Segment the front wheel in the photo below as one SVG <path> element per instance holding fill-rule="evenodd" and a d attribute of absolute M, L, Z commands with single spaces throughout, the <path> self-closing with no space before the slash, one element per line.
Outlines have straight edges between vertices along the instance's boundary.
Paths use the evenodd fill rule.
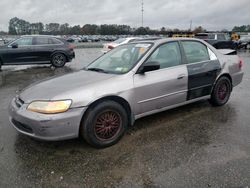
<path fill-rule="evenodd" d="M 113 101 L 105 101 L 91 108 L 90 108 L 85 116 L 80 129 L 80 135 L 91 145 L 97 148 L 102 148 L 107 147 L 113 145 L 119 141 L 122 137 L 127 129 L 128 123 L 128 116 L 125 109 L 119 104 Z"/>
<path fill-rule="evenodd" d="M 66 62 L 66 58 L 64 54 L 58 53 L 57 53 L 53 55 L 52 58 L 51 62 L 54 67 L 59 68 L 64 66 Z"/>
<path fill-rule="evenodd" d="M 221 76 L 215 85 L 211 95 L 210 103 L 214 106 L 221 106 L 227 103 L 230 97 L 232 89 L 232 85 L 230 80 L 226 77 L 222 77 Z"/>

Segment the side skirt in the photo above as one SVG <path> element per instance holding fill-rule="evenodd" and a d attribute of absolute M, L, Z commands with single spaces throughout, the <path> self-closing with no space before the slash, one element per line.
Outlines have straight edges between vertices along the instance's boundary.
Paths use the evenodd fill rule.
<path fill-rule="evenodd" d="M 210 97 L 210 95 L 206 95 L 208 96 L 202 96 L 204 97 L 197 98 L 190 100 L 186 101 L 182 103 L 177 104 L 169 106 L 159 109 L 158 109 L 151 111 L 141 114 L 135 115 L 135 120 L 136 120 L 143 117 L 157 113 L 171 109 L 182 106 L 195 102 L 202 100 L 209 99 Z"/>

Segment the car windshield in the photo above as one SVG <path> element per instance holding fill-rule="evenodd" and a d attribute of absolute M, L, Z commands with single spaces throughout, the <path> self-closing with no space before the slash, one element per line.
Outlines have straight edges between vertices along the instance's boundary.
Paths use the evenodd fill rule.
<path fill-rule="evenodd" d="M 132 43 L 130 44 L 123 45 L 115 48 L 106 54 L 102 56 L 85 68 L 85 70 L 101 72 L 105 73 L 122 74 L 126 73 L 131 70 L 134 66 L 139 60 L 141 58 L 142 58 L 152 45 L 151 43 L 140 43 L 134 44 L 136 43 Z"/>

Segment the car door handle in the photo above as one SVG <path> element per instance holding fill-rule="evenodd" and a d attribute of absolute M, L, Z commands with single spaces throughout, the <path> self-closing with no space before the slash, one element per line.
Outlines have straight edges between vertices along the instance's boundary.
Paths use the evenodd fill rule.
<path fill-rule="evenodd" d="M 177 79 L 182 79 L 187 75 L 184 74 L 182 74 L 178 76 Z"/>

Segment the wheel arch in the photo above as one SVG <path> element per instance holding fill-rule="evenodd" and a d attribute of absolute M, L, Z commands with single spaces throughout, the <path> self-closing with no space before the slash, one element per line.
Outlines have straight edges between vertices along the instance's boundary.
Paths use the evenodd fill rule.
<path fill-rule="evenodd" d="M 213 89 L 219 79 L 222 77 L 226 77 L 230 80 L 231 86 L 231 90 L 232 92 L 233 86 L 232 78 L 229 73 L 224 73 L 220 75 L 219 75 L 214 84 Z"/>
<path fill-rule="evenodd" d="M 52 61 L 52 57 L 56 54 L 58 54 L 56 53 L 63 54 L 66 58 L 67 63 L 69 60 L 68 56 L 64 51 L 59 50 L 52 52 L 52 54 L 50 56 L 51 61 Z"/>
<path fill-rule="evenodd" d="M 87 108 L 84 114 L 83 115 L 81 122 L 81 125 L 84 120 L 84 117 L 85 119 L 87 112 L 88 114 L 90 110 L 99 104 L 105 101 L 112 101 L 116 102 L 122 106 L 126 111 L 127 112 L 129 125 L 128 126 L 134 125 L 133 124 L 135 120 L 134 116 L 133 115 L 132 110 L 129 103 L 128 102 L 128 101 L 123 98 L 119 96 L 106 96 L 104 97 L 103 97 L 92 102 Z"/>

